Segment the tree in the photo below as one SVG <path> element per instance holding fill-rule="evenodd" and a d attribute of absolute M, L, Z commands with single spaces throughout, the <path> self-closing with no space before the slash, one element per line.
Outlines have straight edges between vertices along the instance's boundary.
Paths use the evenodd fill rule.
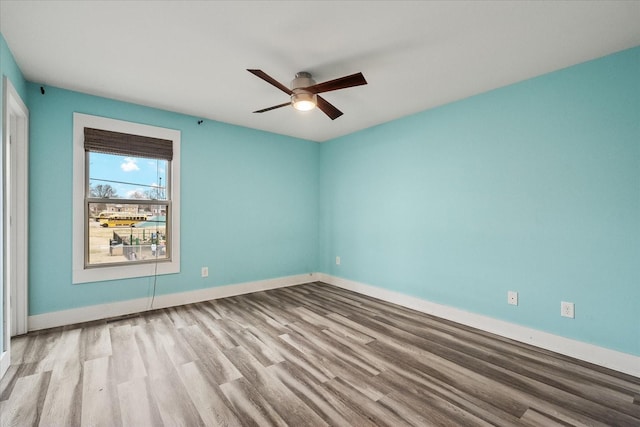
<path fill-rule="evenodd" d="M 102 198 L 106 199 L 111 198 L 118 198 L 117 193 L 115 189 L 111 185 L 107 184 L 100 184 L 96 185 L 90 185 L 90 196 L 94 198 Z M 107 209 L 107 205 L 104 203 L 96 203 L 95 208 L 96 214 Z"/>
<path fill-rule="evenodd" d="M 90 193 L 91 197 L 96 198 L 116 198 L 117 194 L 116 190 L 109 184 L 99 184 L 94 186 L 90 186 Z"/>
<path fill-rule="evenodd" d="M 145 190 L 145 194 L 146 198 L 153 200 L 160 200 L 164 199 L 164 189 L 158 186 L 152 184 L 152 188 L 146 191 Z"/>

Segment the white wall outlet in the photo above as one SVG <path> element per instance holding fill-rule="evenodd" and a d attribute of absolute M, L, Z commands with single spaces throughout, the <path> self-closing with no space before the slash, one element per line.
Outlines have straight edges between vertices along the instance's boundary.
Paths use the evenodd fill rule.
<path fill-rule="evenodd" d="M 336 256 L 336 257 L 335 261 L 336 265 L 341 265 L 341 260 L 340 256 Z"/>
<path fill-rule="evenodd" d="M 518 305 L 518 292 L 512 291 L 508 291 L 508 304 L 513 305 Z"/>
<path fill-rule="evenodd" d="M 575 312 L 574 303 L 570 302 L 566 302 L 562 301 L 561 304 L 561 315 L 562 317 L 575 318 Z"/>
<path fill-rule="evenodd" d="M 208 267 L 202 267 L 201 270 L 201 277 L 206 278 L 204 277 L 208 277 L 209 272 L 208 271 Z"/>

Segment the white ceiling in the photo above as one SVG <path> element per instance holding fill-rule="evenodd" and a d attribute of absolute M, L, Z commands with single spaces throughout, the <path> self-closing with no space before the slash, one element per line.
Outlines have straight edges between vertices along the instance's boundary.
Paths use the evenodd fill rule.
<path fill-rule="evenodd" d="M 377 1 L 282 1 L 223 2 L 203 1 L 0 1 L 0 29 L 25 77 L 30 81 L 146 105 L 196 116 L 316 141 L 323 141 L 443 104 L 635 46 L 640 45 L 640 1 L 425 2 Z M 333 122 L 317 109 L 303 114 L 288 107 L 261 114 L 251 114 L 255 110 L 288 101 L 287 95 L 247 72 L 246 68 L 258 68 L 288 86 L 297 71 L 310 71 L 318 83 L 361 71 L 370 84 L 322 95 L 345 114 Z"/>

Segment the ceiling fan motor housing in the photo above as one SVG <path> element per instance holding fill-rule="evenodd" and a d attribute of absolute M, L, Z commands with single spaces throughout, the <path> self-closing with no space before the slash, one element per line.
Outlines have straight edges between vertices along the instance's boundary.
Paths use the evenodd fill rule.
<path fill-rule="evenodd" d="M 292 91 L 291 102 L 296 109 L 305 110 L 314 108 L 317 103 L 317 95 L 303 89 L 304 88 L 315 85 L 316 83 L 312 78 L 311 74 L 307 72 L 298 72 L 292 81 L 290 86 Z"/>
<path fill-rule="evenodd" d="M 303 88 L 315 85 L 316 83 L 309 72 L 298 72 L 295 76 L 294 80 L 292 80 L 290 86 L 292 90 L 300 88 Z"/>

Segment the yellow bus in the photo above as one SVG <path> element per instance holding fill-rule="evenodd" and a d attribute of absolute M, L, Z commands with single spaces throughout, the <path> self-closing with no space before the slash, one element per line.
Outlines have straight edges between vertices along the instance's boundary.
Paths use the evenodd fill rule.
<path fill-rule="evenodd" d="M 108 216 L 104 218 L 99 218 L 100 225 L 103 227 L 114 227 L 123 226 L 134 227 L 138 222 L 147 221 L 147 215 L 133 214 L 122 212 L 118 213 L 113 213 Z"/>
<path fill-rule="evenodd" d="M 111 215 L 115 213 L 115 212 L 106 211 L 102 211 L 95 217 L 95 221 L 99 223 L 101 219 L 105 219 L 109 217 Z"/>

